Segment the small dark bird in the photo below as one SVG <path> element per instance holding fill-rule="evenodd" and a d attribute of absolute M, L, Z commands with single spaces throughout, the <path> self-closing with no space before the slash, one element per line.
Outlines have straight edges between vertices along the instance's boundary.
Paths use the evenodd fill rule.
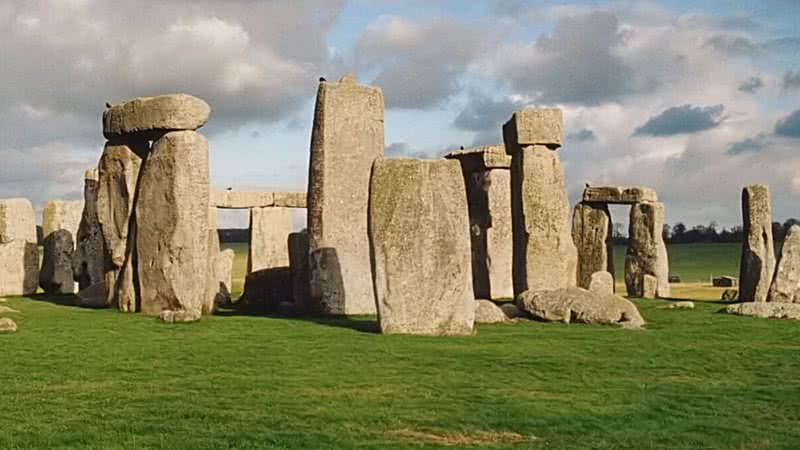
<path fill-rule="evenodd" d="M 323 77 L 320 77 L 319 80 L 319 82 L 324 82 L 328 81 Z"/>
<path fill-rule="evenodd" d="M 589 183 L 585 183 L 585 187 L 588 188 L 590 187 L 590 184 Z"/>
<path fill-rule="evenodd" d="M 460 150 L 464 150 L 464 146 L 460 146 Z"/>
<path fill-rule="evenodd" d="M 228 191 L 232 191 L 232 187 L 227 187 L 226 190 Z"/>
<path fill-rule="evenodd" d="M 108 102 L 105 103 L 106 108 L 110 108 L 113 106 Z"/>

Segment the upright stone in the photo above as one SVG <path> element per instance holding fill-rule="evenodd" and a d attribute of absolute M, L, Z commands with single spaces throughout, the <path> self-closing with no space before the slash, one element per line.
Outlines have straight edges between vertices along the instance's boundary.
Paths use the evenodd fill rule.
<path fill-rule="evenodd" d="M 513 280 L 515 297 L 527 290 L 531 291 L 559 289 L 576 286 L 577 251 L 572 239 L 569 223 L 570 210 L 564 182 L 563 170 L 556 150 L 561 144 L 561 111 L 557 109 L 526 109 L 516 112 L 503 128 L 506 151 L 512 155 L 511 176 L 511 191 L 513 226 L 514 254 Z"/>
<path fill-rule="evenodd" d="M 213 314 L 216 309 L 217 299 L 221 296 L 230 295 L 229 286 L 226 288 L 224 282 L 220 279 L 222 275 L 218 268 L 222 266 L 218 259 L 222 258 L 217 227 L 217 208 L 208 206 L 207 253 L 207 273 L 206 280 L 207 284 L 205 297 L 201 311 L 203 315 Z"/>
<path fill-rule="evenodd" d="M 384 154 L 384 104 L 381 90 L 374 87 L 358 85 L 349 74 L 335 83 L 321 82 L 318 90 L 311 142 L 308 193 L 308 221 L 310 256 L 311 294 L 318 309 L 331 314 L 370 314 L 375 312 L 375 302 L 370 275 L 370 260 L 367 230 L 367 214 L 370 173 L 373 161 Z"/>
<path fill-rule="evenodd" d="M 794 303 L 800 303 L 800 225 L 792 225 L 786 234 L 782 247 L 781 254 L 770 289 L 767 301 L 771 302 Z"/>
<path fill-rule="evenodd" d="M 288 208 L 270 207 L 266 208 L 250 208 L 250 240 L 247 269 L 247 273 L 265 269 L 281 267 L 289 267 L 289 254 L 287 238 L 292 229 L 292 225 L 290 212 Z"/>
<path fill-rule="evenodd" d="M 43 210 L 43 216 L 42 229 L 44 238 L 59 230 L 68 230 L 74 243 L 77 239 L 77 234 L 81 219 L 85 201 L 81 200 L 66 201 L 68 200 L 54 200 L 46 203 Z"/>
<path fill-rule="evenodd" d="M 140 171 L 143 159 L 149 151 L 149 144 L 145 141 L 123 144 L 107 143 L 98 165 L 99 178 L 97 190 L 97 219 L 101 227 L 104 239 L 105 255 L 104 269 L 107 292 L 107 303 L 122 311 L 133 312 L 137 309 L 137 289 L 134 285 L 136 234 L 136 224 L 134 206 L 138 195 Z"/>
<path fill-rule="evenodd" d="M 72 260 L 74 244 L 71 233 L 65 229 L 60 229 L 47 235 L 44 239 L 44 243 L 42 267 L 40 273 L 39 284 L 46 294 L 58 295 L 75 293 L 72 266 Z"/>
<path fill-rule="evenodd" d="M 39 283 L 39 255 L 37 243 L 35 215 L 32 205 L 27 199 L 16 198 L 0 200 L 0 296 L 27 295 L 35 293 Z"/>
<path fill-rule="evenodd" d="M 603 204 L 596 205 L 580 203 L 575 206 L 572 225 L 572 235 L 573 241 L 577 248 L 578 258 L 577 286 L 589 290 L 592 280 L 592 275 L 597 272 L 614 273 L 612 242 L 612 222 L 607 205 Z M 613 290 L 613 277 L 611 285 Z"/>
<path fill-rule="evenodd" d="M 199 315 L 202 309 L 207 283 L 208 256 L 209 192 L 208 144 L 203 136 L 193 131 L 177 131 L 167 133 L 153 143 L 152 149 L 142 170 L 139 195 L 136 205 L 138 275 L 141 297 L 141 311 L 146 314 L 159 316 L 163 311 L 183 311 L 191 315 Z"/>
<path fill-rule="evenodd" d="M 294 303 L 299 309 L 307 311 L 311 306 L 309 303 L 309 279 L 308 266 L 309 242 L 308 233 L 305 229 L 300 232 L 290 233 L 288 237 L 288 243 L 290 262 L 290 270 L 292 278 L 293 294 Z"/>
<path fill-rule="evenodd" d="M 513 284 L 512 280 L 513 252 L 511 202 L 511 177 L 510 173 L 511 157 L 506 154 L 504 145 L 499 144 L 452 152 L 445 157 L 449 159 L 456 159 L 460 162 L 465 183 L 469 211 L 471 238 L 473 287 L 476 298 L 487 298 L 496 299 L 513 297 Z"/>
<path fill-rule="evenodd" d="M 105 248 L 102 230 L 98 218 L 97 202 L 98 180 L 98 172 L 96 168 L 86 171 L 84 189 L 84 206 L 76 238 L 75 249 L 72 262 L 74 279 L 78 284 L 79 290 L 83 290 L 104 281 L 104 266 Z"/>
<path fill-rule="evenodd" d="M 746 186 L 743 190 L 742 197 L 743 233 L 744 237 L 740 265 L 740 279 L 739 297 L 740 301 L 752 301 L 761 302 L 766 301 L 775 268 L 775 258 L 773 242 L 769 188 L 767 185 L 759 184 Z"/>
<path fill-rule="evenodd" d="M 663 239 L 664 208 L 661 202 L 644 202 L 635 204 L 631 207 L 629 223 L 629 241 L 625 261 L 625 282 L 628 295 L 632 297 L 643 297 L 645 293 L 645 275 L 650 275 L 657 278 L 655 296 L 665 298 L 670 296 L 668 255 Z"/>
<path fill-rule="evenodd" d="M 470 263 L 471 257 L 468 217 L 464 183 L 459 164 L 453 160 L 423 161 L 403 159 L 399 160 L 377 160 L 374 165 L 370 189 L 369 218 L 370 247 L 373 255 L 373 276 L 380 328 L 385 334 L 467 335 L 472 333 L 475 309 Z"/>

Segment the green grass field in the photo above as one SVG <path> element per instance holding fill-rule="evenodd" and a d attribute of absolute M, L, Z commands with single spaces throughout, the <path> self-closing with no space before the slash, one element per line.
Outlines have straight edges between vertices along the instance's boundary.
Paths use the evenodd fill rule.
<path fill-rule="evenodd" d="M 471 448 L 546 449 L 569 448 L 637 449 L 710 448 L 720 449 L 799 448 L 800 436 L 800 323 L 771 321 L 718 314 L 723 305 L 700 301 L 694 311 L 665 310 L 665 300 L 634 300 L 649 323 L 645 331 L 629 331 L 609 327 L 528 322 L 479 326 L 476 337 L 436 338 L 379 335 L 373 318 L 335 319 L 293 319 L 231 315 L 213 316 L 194 324 L 168 325 L 147 317 L 108 310 L 84 310 L 44 300 L 12 298 L 1 304 L 13 308 L 20 330 L 14 335 L 0 335 L 0 448 L 164 448 L 396 449 Z M 699 260 L 713 254 L 735 254 L 738 250 L 705 249 L 696 257 L 688 247 L 672 251 L 674 271 L 687 279 L 706 279 Z M 727 260 L 713 270 L 726 270 Z"/>

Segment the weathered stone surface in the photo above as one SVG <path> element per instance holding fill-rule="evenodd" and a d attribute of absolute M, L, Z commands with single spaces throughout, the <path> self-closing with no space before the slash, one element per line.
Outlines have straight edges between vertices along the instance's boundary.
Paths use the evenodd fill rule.
<path fill-rule="evenodd" d="M 195 322 L 201 320 L 201 313 L 196 310 L 162 310 L 158 316 L 161 321 L 168 323 Z"/>
<path fill-rule="evenodd" d="M 503 127 L 504 139 L 508 153 L 514 155 L 520 150 L 527 146 L 536 145 L 546 146 L 552 149 L 556 149 L 562 145 L 563 126 L 562 111 L 556 108 L 545 109 L 526 108 L 513 113 L 512 117 Z M 509 146 L 510 140 L 514 145 Z"/>
<path fill-rule="evenodd" d="M 103 134 L 108 139 L 134 136 L 138 138 L 153 140 L 157 139 L 163 134 L 170 131 L 185 130 L 195 130 L 203 126 L 208 120 L 211 110 L 209 105 L 203 100 L 187 94 L 174 94 L 151 97 L 145 97 L 133 99 L 126 102 L 114 105 L 104 111 L 103 116 Z"/>
<path fill-rule="evenodd" d="M 516 300 L 517 306 L 535 318 L 546 321 L 555 321 L 567 323 L 578 322 L 582 323 L 619 325 L 628 328 L 641 328 L 645 323 L 638 310 L 632 302 L 612 294 L 602 294 L 591 292 L 581 288 L 573 287 L 548 291 L 528 291 L 519 296 Z"/>
<path fill-rule="evenodd" d="M 674 302 L 660 308 L 664 309 L 677 309 L 688 310 L 695 309 L 695 304 L 691 301 L 680 301 Z"/>
<path fill-rule="evenodd" d="M 513 298 L 513 284 L 512 280 L 513 254 L 510 175 L 509 167 L 511 158 L 505 152 L 503 144 L 453 152 L 447 155 L 448 159 L 459 160 L 465 182 L 470 222 L 473 284 L 474 295 L 479 298 Z M 506 158 L 509 164 L 502 168 L 495 168 L 485 162 Z"/>
<path fill-rule="evenodd" d="M 19 311 L 17 310 L 12 309 L 12 308 L 0 305 L 0 314 L 11 313 L 19 313 Z"/>
<path fill-rule="evenodd" d="M 101 226 L 98 220 L 97 197 L 99 173 L 97 169 L 93 169 L 86 172 L 84 188 L 84 205 L 76 237 L 75 248 L 72 265 L 74 279 L 78 284 L 78 289 L 83 290 L 104 281 L 105 245 Z"/>
<path fill-rule="evenodd" d="M 475 300 L 475 315 L 474 319 L 475 323 L 489 324 L 506 322 L 508 319 L 504 311 L 492 301 L 483 299 Z"/>
<path fill-rule="evenodd" d="M 613 225 L 607 205 L 602 204 L 598 205 L 580 203 L 575 206 L 572 224 L 572 239 L 577 249 L 578 257 L 577 286 L 589 290 L 594 272 L 601 272 L 614 273 L 612 244 L 611 242 Z M 612 275 L 611 287 L 613 292 L 614 284 Z"/>
<path fill-rule="evenodd" d="M 778 262 L 770 289 L 767 301 L 771 302 L 792 303 L 800 303 L 800 225 L 794 225 L 789 228 L 784 239 L 780 258 Z"/>
<path fill-rule="evenodd" d="M 73 279 L 72 262 L 74 245 L 71 233 L 65 229 L 60 229 L 49 234 L 44 238 L 43 255 L 43 259 L 39 279 L 39 284 L 46 294 L 56 295 L 65 294 L 71 294 L 75 292 L 75 283 Z"/>
<path fill-rule="evenodd" d="M 657 192 L 654 189 L 646 187 L 630 187 L 608 186 L 588 186 L 584 189 L 582 200 L 585 203 L 622 204 L 633 204 L 643 202 L 658 202 Z"/>
<path fill-rule="evenodd" d="M 248 273 L 259 270 L 280 267 L 289 267 L 289 252 L 287 239 L 292 230 L 291 216 L 288 209 L 282 208 L 268 207 L 270 208 L 250 208 L 250 240 L 247 269 Z"/>
<path fill-rule="evenodd" d="M 141 312 L 150 315 L 159 315 L 163 311 L 185 311 L 188 315 L 201 314 L 207 282 L 208 258 L 208 232 L 209 190 L 208 145 L 204 136 L 192 131 L 169 132 L 153 143 L 152 150 L 142 170 L 139 195 L 136 206 L 138 273 L 141 296 Z"/>
<path fill-rule="evenodd" d="M 91 308 L 104 308 L 108 306 L 107 299 L 107 293 L 108 289 L 104 280 L 95 284 L 80 290 L 77 295 L 75 301 L 77 306 Z"/>
<path fill-rule="evenodd" d="M 227 291 L 225 285 L 221 282 L 219 273 L 217 272 L 218 264 L 217 260 L 220 256 L 220 245 L 217 227 L 217 208 L 209 206 L 208 210 L 207 249 L 207 258 L 206 291 L 202 309 L 202 315 L 214 314 L 216 307 L 216 301 L 218 296 L 230 295 L 229 285 Z"/>
<path fill-rule="evenodd" d="M 0 318 L 0 333 L 13 333 L 17 331 L 17 325 L 12 319 L 8 318 Z"/>
<path fill-rule="evenodd" d="M 293 208 L 307 208 L 307 194 L 304 192 L 274 192 L 274 206 L 278 207 Z"/>
<path fill-rule="evenodd" d="M 0 295 L 12 296 L 17 295 L 29 295 L 35 293 L 39 283 L 39 257 L 36 234 L 35 215 L 32 205 L 27 199 L 5 199 L 0 201 Z"/>
<path fill-rule="evenodd" d="M 290 233 L 288 237 L 288 243 L 292 281 L 293 300 L 299 309 L 308 311 L 314 306 L 310 304 L 309 281 L 310 283 L 308 266 L 309 256 L 309 242 L 308 233 L 305 229 L 300 232 Z"/>
<path fill-rule="evenodd" d="M 796 303 L 766 302 L 747 302 L 728 306 L 725 311 L 730 314 L 751 316 L 759 318 L 766 318 L 785 319 L 800 320 L 800 304 Z"/>
<path fill-rule="evenodd" d="M 643 277 L 643 285 L 641 297 L 644 298 L 653 299 L 657 298 L 658 286 L 658 278 L 652 275 L 646 274 Z"/>
<path fill-rule="evenodd" d="M 132 312 L 137 310 L 136 288 L 134 285 L 136 226 L 134 215 L 134 203 L 138 195 L 139 180 L 142 161 L 149 151 L 149 145 L 146 141 L 126 144 L 114 144 L 110 142 L 106 144 L 98 165 L 97 208 L 97 217 L 104 239 L 105 255 L 104 268 L 105 274 L 104 279 L 107 289 L 107 303 L 121 311 Z"/>
<path fill-rule="evenodd" d="M 227 191 L 215 191 L 210 193 L 210 206 L 223 209 L 245 209 L 261 207 L 267 207 L 274 206 L 275 202 L 273 192 L 249 192 Z"/>
<path fill-rule="evenodd" d="M 44 238 L 59 230 L 68 230 L 74 243 L 77 238 L 77 234 L 81 219 L 85 201 L 81 200 L 66 201 L 68 200 L 54 200 L 46 203 L 43 210 L 43 216 L 42 229 Z"/>
<path fill-rule="evenodd" d="M 631 206 L 629 226 L 629 241 L 625 259 L 625 280 L 628 296 L 633 297 L 645 297 L 645 275 L 653 275 L 657 280 L 655 296 L 665 298 L 670 296 L 668 256 L 662 235 L 664 219 L 664 209 L 663 204 L 656 202 L 654 203 L 639 203 Z"/>
<path fill-rule="evenodd" d="M 472 334 L 475 308 L 471 277 L 469 226 L 464 183 L 459 164 L 449 160 L 425 161 L 406 159 L 378 160 L 374 163 L 370 188 L 369 215 L 369 233 L 371 250 L 373 255 L 373 274 L 380 329 L 387 334 L 454 335 Z"/>
<path fill-rule="evenodd" d="M 612 273 L 605 271 L 599 271 L 592 274 L 589 285 L 589 291 L 600 294 L 613 294 L 615 290 L 614 285 L 614 279 Z"/>
<path fill-rule="evenodd" d="M 521 310 L 513 303 L 503 303 L 500 307 L 508 319 L 514 319 L 523 318 L 527 317 L 526 313 Z"/>
<path fill-rule="evenodd" d="M 374 87 L 357 85 L 349 74 L 336 83 L 321 82 L 318 90 L 312 135 L 308 187 L 308 223 L 310 254 L 311 294 L 317 310 L 333 314 L 375 314 L 375 301 L 372 285 L 366 210 L 368 206 L 370 175 L 373 161 L 384 154 L 384 102 L 381 90 Z"/>
<path fill-rule="evenodd" d="M 232 273 L 235 255 L 233 249 L 225 249 L 218 254 L 215 260 L 215 271 L 218 277 L 219 285 L 219 289 L 214 300 L 215 307 L 224 307 L 228 308 L 232 307 L 231 291 L 232 285 Z"/>
<path fill-rule="evenodd" d="M 743 188 L 742 197 L 743 233 L 744 237 L 740 265 L 740 279 L 739 297 L 741 301 L 748 301 L 762 302 L 766 301 L 775 268 L 775 259 L 772 230 L 769 188 L 767 185 L 750 185 Z"/>
<path fill-rule="evenodd" d="M 514 135 L 512 124 L 520 121 L 517 114 L 504 127 L 505 146 L 508 152 L 513 155 L 511 174 L 514 253 L 513 280 L 515 296 L 525 291 L 550 290 L 576 286 L 577 250 L 572 239 L 569 221 L 570 210 L 564 182 L 563 170 L 557 152 L 543 145 L 524 145 L 521 137 Z"/>
<path fill-rule="evenodd" d="M 730 302 L 738 301 L 738 290 L 734 289 L 726 289 L 722 292 L 721 297 L 722 302 L 723 301 Z"/>
<path fill-rule="evenodd" d="M 292 298 L 292 286 L 291 273 L 289 267 L 275 267 L 255 271 L 248 273 L 245 279 L 243 295 L 235 305 L 237 309 L 258 313 L 267 313 L 276 311 L 278 305 L 282 302 L 291 302 Z"/>
<path fill-rule="evenodd" d="M 462 166 L 462 170 L 465 174 L 476 172 L 480 172 L 497 168 L 504 169 L 510 169 L 512 157 L 507 154 L 504 144 L 495 144 L 453 151 L 444 156 L 445 158 L 458 160 Z"/>

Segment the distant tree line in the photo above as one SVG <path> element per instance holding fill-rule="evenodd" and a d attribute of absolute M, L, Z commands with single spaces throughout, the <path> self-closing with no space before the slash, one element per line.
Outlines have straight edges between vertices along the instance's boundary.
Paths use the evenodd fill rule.
<path fill-rule="evenodd" d="M 743 236 L 743 230 L 741 224 L 730 228 L 720 227 L 717 222 L 713 221 L 707 225 L 697 225 L 690 229 L 680 221 L 674 225 L 664 224 L 662 234 L 665 242 L 673 244 L 700 243 L 733 243 L 742 242 Z M 800 225 L 800 219 L 791 218 L 782 223 L 778 222 L 772 222 L 773 240 L 782 242 L 786 233 L 791 226 L 796 224 Z M 627 244 L 628 238 L 622 223 L 614 223 L 612 235 L 613 244 Z"/>

